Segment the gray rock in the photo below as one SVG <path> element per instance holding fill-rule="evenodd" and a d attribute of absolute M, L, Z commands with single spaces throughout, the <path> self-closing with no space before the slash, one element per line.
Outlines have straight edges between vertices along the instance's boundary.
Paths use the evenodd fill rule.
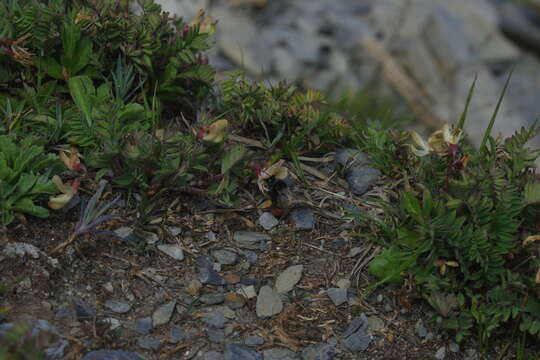
<path fill-rule="evenodd" d="M 267 246 L 267 242 L 271 240 L 271 237 L 265 234 L 256 232 L 243 231 L 239 231 L 234 233 L 233 238 L 237 245 L 242 248 L 253 250 L 265 250 Z"/>
<path fill-rule="evenodd" d="M 536 51 L 540 51 L 540 29 L 532 23 L 528 17 L 525 9 L 517 4 L 510 2 L 499 2 L 498 7 L 500 19 L 500 26 L 505 35 L 506 35 L 518 43 Z"/>
<path fill-rule="evenodd" d="M 310 230 L 314 228 L 315 224 L 315 219 L 313 210 L 309 208 L 298 208 L 300 209 L 295 209 L 290 213 L 290 217 L 294 225 L 297 230 Z"/>
<path fill-rule="evenodd" d="M 261 318 L 270 317 L 280 313 L 283 309 L 283 303 L 281 298 L 277 292 L 273 290 L 270 286 L 263 286 L 260 290 L 257 299 L 256 308 L 256 312 L 257 316 Z"/>
<path fill-rule="evenodd" d="M 286 293 L 292 290 L 295 286 L 301 279 L 303 269 L 303 265 L 295 265 L 289 267 L 282 272 L 277 278 L 275 286 L 277 293 Z"/>
<path fill-rule="evenodd" d="M 316 344 L 310 345 L 303 350 L 301 354 L 303 360 L 333 360 L 336 355 L 336 350 L 334 344 L 326 344 L 322 343 L 320 344 Z"/>
<path fill-rule="evenodd" d="M 180 326 L 176 325 L 172 327 L 171 328 L 170 330 L 169 343 L 174 344 L 176 344 L 182 341 L 186 338 L 186 336 L 183 330 Z"/>
<path fill-rule="evenodd" d="M 264 212 L 259 218 L 259 224 L 266 230 L 270 230 L 279 224 L 279 221 L 269 212 Z"/>
<path fill-rule="evenodd" d="M 44 351 L 46 359 L 54 360 L 59 359 L 57 360 L 64 359 L 64 357 L 65 349 L 69 346 L 69 342 L 65 340 L 62 339 L 57 342 L 45 348 Z"/>
<path fill-rule="evenodd" d="M 446 356 L 446 347 L 442 346 L 437 350 L 435 354 L 435 358 L 438 360 L 444 360 Z"/>
<path fill-rule="evenodd" d="M 270 58 L 261 54 L 261 48 L 263 45 L 258 40 L 257 36 L 258 32 L 254 24 L 251 20 L 224 7 L 212 8 L 212 16 L 220 20 L 220 30 L 218 33 L 218 42 L 220 50 L 231 60 L 237 65 L 241 66 L 253 74 L 257 74 L 263 71 L 268 71 L 270 66 Z"/>
<path fill-rule="evenodd" d="M 173 236 L 177 236 L 181 234 L 182 232 L 182 228 L 174 226 L 169 226 L 168 229 L 169 233 Z"/>
<path fill-rule="evenodd" d="M 360 247 L 354 247 L 350 249 L 349 257 L 354 257 L 358 255 L 364 251 L 364 248 Z"/>
<path fill-rule="evenodd" d="M 274 347 L 276 348 L 272 348 L 263 350 L 263 356 L 264 360 L 294 360 L 299 359 L 299 356 L 294 352 L 288 349 L 280 347 Z"/>
<path fill-rule="evenodd" d="M 256 264 L 258 260 L 258 254 L 252 251 L 246 250 L 247 251 L 243 251 L 243 254 L 250 265 L 254 265 Z"/>
<path fill-rule="evenodd" d="M 458 353 L 460 350 L 460 348 L 458 344 L 454 342 L 451 342 L 449 345 L 449 350 L 454 353 Z"/>
<path fill-rule="evenodd" d="M 259 353 L 245 346 L 237 344 L 228 344 L 225 346 L 224 359 L 227 360 L 263 360 L 263 356 Z"/>
<path fill-rule="evenodd" d="M 419 320 L 415 325 L 415 333 L 421 338 L 426 338 L 430 334 L 426 328 L 421 320 Z"/>
<path fill-rule="evenodd" d="M 131 305 L 127 303 L 122 301 L 114 300 L 110 299 L 105 302 L 104 305 L 106 307 L 112 311 L 116 313 L 120 313 L 121 314 L 126 313 L 131 309 Z"/>
<path fill-rule="evenodd" d="M 355 149 L 345 148 L 341 148 L 336 150 L 335 157 L 335 162 L 340 165 L 344 167 L 361 166 L 365 164 L 371 162 L 367 155 L 360 151 Z"/>
<path fill-rule="evenodd" d="M 173 244 L 162 244 L 157 246 L 158 249 L 167 255 L 171 257 L 176 260 L 181 261 L 184 259 L 184 255 L 183 250 L 180 246 Z"/>
<path fill-rule="evenodd" d="M 330 247 L 335 250 L 337 250 L 347 245 L 347 241 L 344 239 L 335 239 L 330 243 Z"/>
<path fill-rule="evenodd" d="M 143 360 L 145 359 L 136 353 L 132 352 L 128 352 L 116 350 L 95 350 L 97 351 L 92 351 L 83 356 L 80 360 Z"/>
<path fill-rule="evenodd" d="M 345 347 L 352 352 L 355 352 L 367 349 L 372 339 L 369 335 L 366 334 L 369 324 L 366 316 L 364 314 L 354 319 L 345 331 L 342 336 L 342 342 Z"/>
<path fill-rule="evenodd" d="M 83 300 L 79 298 L 76 298 L 72 300 L 72 304 L 74 308 L 77 317 L 79 321 L 93 319 L 95 316 L 95 312 L 90 305 Z"/>
<path fill-rule="evenodd" d="M 469 39 L 463 30 L 463 20 L 455 16 L 443 6 L 437 6 L 434 10 L 429 21 L 427 22 L 424 34 L 431 50 L 435 53 L 440 63 L 445 66 L 447 71 L 455 71 L 457 67 L 472 62 L 476 60 L 471 49 L 471 44 Z"/>
<path fill-rule="evenodd" d="M 207 313 L 203 316 L 201 318 L 202 321 L 209 325 L 219 329 L 223 328 L 226 323 L 229 320 L 227 320 L 222 312 L 215 310 L 214 310 Z"/>
<path fill-rule="evenodd" d="M 213 268 L 214 263 L 213 262 L 211 257 L 207 255 L 202 255 L 200 256 L 199 256 L 195 259 L 198 266 L 200 267 L 204 267 Z"/>
<path fill-rule="evenodd" d="M 161 346 L 161 342 L 155 338 L 150 336 L 145 336 L 138 339 L 137 343 L 139 347 L 144 349 L 147 350 L 158 351 Z"/>
<path fill-rule="evenodd" d="M 134 233 L 134 229 L 130 227 L 121 227 L 115 230 L 114 231 L 114 232 L 116 236 L 124 241 L 129 242 L 136 242 L 140 238 Z"/>
<path fill-rule="evenodd" d="M 154 327 L 162 325 L 168 323 L 174 311 L 175 305 L 176 305 L 176 301 L 172 301 L 162 305 L 156 309 L 152 315 L 152 319 L 153 325 Z"/>
<path fill-rule="evenodd" d="M 226 300 L 225 299 L 224 295 L 221 293 L 211 293 L 203 295 L 198 299 L 203 303 L 209 305 L 213 305 L 222 303 Z"/>
<path fill-rule="evenodd" d="M 376 316 L 370 316 L 368 319 L 368 327 L 371 332 L 377 331 L 385 328 L 385 324 L 383 320 L 380 318 Z"/>
<path fill-rule="evenodd" d="M 114 330 L 122 326 L 122 322 L 119 322 L 121 321 L 117 319 L 112 317 L 108 317 L 110 318 L 105 318 L 100 321 L 103 323 L 109 325 L 109 329 L 112 330 Z"/>
<path fill-rule="evenodd" d="M 0 256 L 0 262 L 3 256 L 10 258 L 28 256 L 34 259 L 42 258 L 46 260 L 51 266 L 55 268 L 59 267 L 59 263 L 58 260 L 50 257 L 44 252 L 38 248 L 31 244 L 20 242 L 11 242 L 6 244 L 2 252 L 2 256 Z"/>
<path fill-rule="evenodd" d="M 364 166 L 351 168 L 347 171 L 346 176 L 347 180 L 352 192 L 357 195 L 361 195 L 365 193 L 369 188 L 382 174 L 380 170 L 368 165 Z"/>
<path fill-rule="evenodd" d="M 235 252 L 228 250 L 220 249 L 222 250 L 216 250 L 212 251 L 212 255 L 216 260 L 219 263 L 223 265 L 233 265 L 236 263 L 238 256 Z"/>
<path fill-rule="evenodd" d="M 326 292 L 332 301 L 336 306 L 340 306 L 341 304 L 346 303 L 348 298 L 347 295 L 347 289 L 337 288 L 329 288 Z"/>
<path fill-rule="evenodd" d="M 221 353 L 215 351 L 211 351 L 204 354 L 204 360 L 224 360 L 224 355 Z"/>
<path fill-rule="evenodd" d="M 347 289 L 351 287 L 351 280 L 347 279 L 348 278 L 344 278 L 339 280 L 338 280 L 336 284 L 338 287 L 339 288 L 343 289 Z"/>
<path fill-rule="evenodd" d="M 211 327 L 207 329 L 207 336 L 211 343 L 223 343 L 225 340 L 225 333 L 223 329 L 213 328 L 215 327 Z"/>
<path fill-rule="evenodd" d="M 199 275 L 199 279 L 202 284 L 207 284 L 214 285 L 218 286 L 226 284 L 226 280 L 220 275 L 213 268 L 205 267 L 200 267 L 199 270 L 200 271 Z"/>
<path fill-rule="evenodd" d="M 263 345 L 265 342 L 265 340 L 261 337 L 257 335 L 250 335 L 246 337 L 244 341 L 245 345 L 250 346 L 254 346 Z"/>
<path fill-rule="evenodd" d="M 138 318 L 135 323 L 135 328 L 134 330 L 140 334 L 145 335 L 149 333 L 152 329 L 153 328 L 152 321 L 152 317 L 145 317 L 141 318 Z"/>

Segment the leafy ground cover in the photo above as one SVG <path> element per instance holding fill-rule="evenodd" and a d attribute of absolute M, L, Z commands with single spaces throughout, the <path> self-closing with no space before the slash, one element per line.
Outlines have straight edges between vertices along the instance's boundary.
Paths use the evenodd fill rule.
<path fill-rule="evenodd" d="M 480 356 L 533 358 L 539 351 L 532 346 L 540 335 L 540 280 L 538 212 L 540 186 L 534 170 L 538 152 L 525 147 L 538 129 L 522 129 L 509 139 L 494 138 L 491 133 L 496 111 L 479 149 L 472 149 L 465 141 L 467 106 L 461 119 L 424 140 L 417 134 L 388 128 L 393 122 L 371 122 L 353 106 L 336 108 L 317 90 L 301 90 L 285 82 L 271 86 L 246 79 L 241 73 L 230 73 L 218 84 L 204 54 L 211 46 L 209 38 L 217 23 L 202 12 L 191 22 L 169 17 L 152 0 L 139 1 L 140 13 L 131 12 L 126 1 L 33 1 L 7 1 L 0 5 L 0 220 L 3 246 L 24 239 L 61 263 L 64 270 L 47 270 L 74 286 L 88 273 L 97 278 L 94 260 L 114 269 L 113 259 L 135 268 L 151 268 L 155 250 L 147 239 L 150 230 L 161 241 L 171 241 L 171 225 L 189 229 L 178 247 L 195 260 L 181 268 L 166 262 L 168 275 L 187 276 L 209 244 L 230 243 L 238 231 L 257 228 L 257 214 L 268 214 L 281 223 L 290 217 L 296 229 L 281 228 L 272 234 L 277 240 L 252 270 L 260 278 L 271 277 L 291 259 L 306 263 L 308 275 L 301 284 L 312 300 L 291 303 L 284 312 L 257 328 L 271 344 L 279 344 L 295 352 L 332 337 L 335 331 L 331 325 L 343 326 L 357 312 L 379 313 L 370 301 L 386 288 L 405 303 L 418 296 L 433 308 L 433 321 L 462 343 L 476 339 Z M 429 344 L 425 353 L 395 335 L 403 325 L 374 330 L 386 350 L 375 356 L 400 356 L 399 348 L 406 348 L 412 359 L 433 354 Z M 339 275 L 354 281 L 352 309 L 325 302 L 315 290 L 333 285 Z M 69 356 L 104 345 L 113 346 L 119 337 L 93 325 L 80 332 L 95 339 L 92 346 L 71 335 L 77 347 Z M 5 342 L 0 356 L 23 359 L 27 348 L 18 327 Z M 326 219 L 315 230 L 297 222 L 293 214 L 306 209 L 316 210 Z M 32 304 L 17 291 L 3 290 L 12 301 L 12 318 Z M 133 283 L 137 277 L 159 283 L 168 298 L 172 287 L 139 269 L 123 279 Z M 347 246 L 329 247 L 322 242 L 327 237 L 343 237 Z M 162 350 L 161 357 L 185 350 L 185 346 Z M 202 317 L 188 306 L 180 317 Z M 355 262 L 349 250 L 360 247 L 362 256 Z M 6 269 L 7 282 L 17 281 L 17 273 Z M 131 228 L 130 236 L 113 231 L 120 226 Z M 141 302 L 153 292 L 149 287 L 140 293 Z M 320 252 L 333 261 L 319 264 Z M 1 260 L 24 273 L 19 263 Z M 205 237 L 209 232 L 222 234 L 220 239 Z M 317 331 L 310 331 L 310 321 L 317 321 Z M 353 205 L 348 216 L 343 211 L 344 205 Z M 505 339 L 497 351 L 491 345 Z M 337 269 L 329 275 L 329 263 Z M 331 256 L 343 255 L 339 262 Z"/>

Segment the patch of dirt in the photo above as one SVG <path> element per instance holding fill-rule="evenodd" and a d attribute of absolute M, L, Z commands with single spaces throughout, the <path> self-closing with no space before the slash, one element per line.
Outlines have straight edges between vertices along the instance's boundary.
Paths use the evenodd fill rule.
<path fill-rule="evenodd" d="M 314 208 L 316 219 L 315 230 L 295 230 L 286 212 L 275 229 L 266 232 L 257 222 L 264 209 L 241 211 L 213 209 L 200 210 L 201 201 L 183 197 L 169 206 L 147 230 L 159 238 L 159 243 L 180 245 L 186 257 L 180 262 L 164 254 L 153 245 L 130 244 L 113 236 L 82 236 L 60 253 L 51 255 L 59 261 L 59 268 L 51 268 L 42 258 L 35 259 L 28 256 L 0 259 L 0 271 L 4 283 L 20 281 L 0 298 L 13 309 L 7 314 L 6 322 L 25 318 L 44 319 L 56 326 L 69 345 L 63 359 L 78 359 L 92 349 L 118 349 L 137 352 L 147 359 L 203 359 L 204 352 L 213 351 L 223 352 L 224 343 L 242 343 L 247 335 L 258 335 L 264 339 L 264 344 L 251 347 L 258 351 L 276 347 L 284 347 L 299 354 L 306 346 L 337 340 L 354 317 L 364 313 L 376 325 L 367 330 L 372 339 L 367 350 L 351 353 L 338 346 L 336 359 L 431 359 L 441 347 L 446 346 L 445 359 L 466 359 L 465 350 L 470 346 L 462 345 L 456 354 L 447 349 L 452 339 L 428 323 L 431 312 L 422 301 L 411 304 L 403 289 L 387 287 L 379 289 L 364 298 L 366 288 L 372 280 L 367 273 L 366 266 L 377 250 L 376 246 L 362 241 L 354 234 L 363 230 L 351 219 L 343 216 L 342 206 L 347 198 L 344 194 L 330 195 L 314 187 L 308 197 L 310 203 L 325 204 Z M 211 329 L 201 320 L 211 306 L 199 302 L 200 295 L 235 292 L 239 286 L 254 285 L 257 290 L 263 285 L 272 285 L 283 270 L 294 264 L 304 264 L 301 280 L 291 292 L 283 296 L 283 311 L 270 318 L 263 319 L 256 316 L 256 298 L 244 299 L 245 305 L 236 307 L 223 332 L 224 338 L 211 339 Z M 77 219 L 71 216 L 52 216 L 48 219 L 29 219 L 28 223 L 9 230 L 9 242 L 24 242 L 35 246 L 47 254 L 69 237 Z M 200 278 L 196 259 L 218 249 L 230 249 L 238 254 L 237 264 L 217 266 L 218 273 L 231 282 L 223 286 L 205 284 L 199 289 L 189 289 Z M 269 234 L 272 238 L 266 251 L 255 251 L 257 258 L 251 265 L 245 252 L 233 241 L 235 231 L 254 231 Z M 176 300 L 176 309 L 165 325 L 154 326 L 148 335 L 136 331 L 138 319 L 150 317 L 159 306 Z M 344 278 L 352 281 L 347 302 L 336 307 L 325 292 Z M 127 302 L 131 309 L 125 313 L 115 313 L 104 305 L 110 299 Z M 81 319 L 74 310 L 74 301 L 83 300 L 93 314 L 88 319 Z M 107 224 L 108 230 L 132 223 L 132 216 L 117 209 L 121 219 Z M 139 342 L 146 335 L 161 342 L 156 350 L 143 350 Z M 414 328 L 422 318 L 428 331 L 432 332 L 431 339 L 420 338 Z M 177 343 L 170 343 L 171 328 L 180 326 L 185 337 Z M 181 234 L 173 236 L 172 226 L 181 228 Z M 349 255 L 353 247 L 361 248 L 354 256 Z M 114 321 L 121 325 L 116 328 L 106 321 Z M 362 209 L 360 202 L 348 200 Z"/>

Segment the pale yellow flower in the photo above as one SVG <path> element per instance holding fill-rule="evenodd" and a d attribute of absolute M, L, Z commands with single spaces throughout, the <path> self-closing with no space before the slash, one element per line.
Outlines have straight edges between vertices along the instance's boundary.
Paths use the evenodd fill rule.
<path fill-rule="evenodd" d="M 462 135 L 461 129 L 455 128 L 450 129 L 449 124 L 445 124 L 442 129 L 436 131 L 428 138 L 427 142 L 415 131 L 410 132 L 411 137 L 416 146 L 411 145 L 411 149 L 414 154 L 421 157 L 430 154 L 428 153 L 444 154 L 449 147 L 457 145 L 461 139 Z"/>

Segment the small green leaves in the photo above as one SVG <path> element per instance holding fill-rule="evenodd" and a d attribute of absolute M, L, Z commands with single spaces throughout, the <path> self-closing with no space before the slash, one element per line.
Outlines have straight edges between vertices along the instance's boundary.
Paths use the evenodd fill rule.
<path fill-rule="evenodd" d="M 44 148 L 32 144 L 32 139 L 28 138 L 20 142 L 16 142 L 14 136 L 0 136 L 0 227 L 4 227 L 10 224 L 14 219 L 13 213 L 18 212 L 40 217 L 46 217 L 50 214 L 46 208 L 36 205 L 35 201 L 47 195 L 53 194 L 57 191 L 48 174 L 60 164 L 56 157 L 52 154 L 44 155 Z M 46 169 L 50 169 L 47 173 L 39 174 Z"/>
<path fill-rule="evenodd" d="M 237 164 L 245 156 L 246 150 L 244 146 L 237 144 L 235 144 L 226 149 L 222 159 L 221 170 L 221 174 L 225 174 L 231 170 L 233 166 Z"/>
<path fill-rule="evenodd" d="M 369 270 L 371 274 L 375 276 L 383 282 L 398 283 L 402 282 L 401 272 L 404 270 L 402 260 L 402 256 L 400 252 L 395 248 L 390 248 L 385 250 L 381 253 L 376 256 L 371 262 L 369 266 Z"/>
<path fill-rule="evenodd" d="M 525 186 L 524 192 L 524 196 L 525 204 L 527 205 L 536 204 L 540 204 L 540 183 L 539 181 L 535 181 L 533 182 L 527 183 Z"/>

